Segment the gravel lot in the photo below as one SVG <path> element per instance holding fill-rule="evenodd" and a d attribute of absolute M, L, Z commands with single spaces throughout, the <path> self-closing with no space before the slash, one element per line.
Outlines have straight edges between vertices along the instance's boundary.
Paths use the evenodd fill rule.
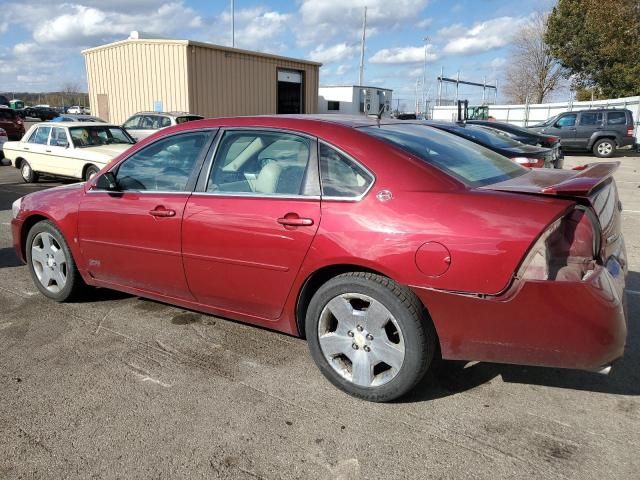
<path fill-rule="evenodd" d="M 608 376 L 572 371 L 479 363 L 467 367 L 459 376 L 439 379 L 429 376 L 412 396 L 394 404 L 370 404 L 350 398 L 327 383 L 309 358 L 304 340 L 114 292 L 98 290 L 82 303 L 60 305 L 44 299 L 36 290 L 27 271 L 12 254 L 9 224 L 12 200 L 31 191 L 56 185 L 44 182 L 33 186 L 23 185 L 15 168 L 0 166 L 0 478 L 283 478 L 344 479 L 367 478 L 519 478 L 570 479 L 637 478 L 640 470 L 640 326 L 640 155 L 625 156 L 616 175 L 624 208 L 624 227 L 632 272 L 627 280 L 630 327 L 628 352 Z M 567 157 L 567 166 L 596 161 L 593 157 Z"/>

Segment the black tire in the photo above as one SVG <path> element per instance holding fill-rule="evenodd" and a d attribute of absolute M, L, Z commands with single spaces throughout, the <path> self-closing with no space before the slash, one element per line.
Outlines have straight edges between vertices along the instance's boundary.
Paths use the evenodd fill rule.
<path fill-rule="evenodd" d="M 600 158 L 608 158 L 612 157 L 615 153 L 616 149 L 616 145 L 615 140 L 607 138 L 603 138 L 596 141 L 592 149 L 594 155 Z"/>
<path fill-rule="evenodd" d="M 433 359 L 437 344 L 437 336 L 431 320 L 420 302 L 413 292 L 388 278 L 375 274 L 363 272 L 350 272 L 335 277 L 321 286 L 311 299 L 305 320 L 306 334 L 311 356 L 325 377 L 338 388 L 351 395 L 366 400 L 376 402 L 387 402 L 398 398 L 412 390 L 425 375 Z M 330 365 L 322 350 L 318 333 L 322 312 L 331 300 L 345 294 L 353 294 L 367 296 L 382 304 L 393 317 L 399 328 L 403 339 L 404 353 L 402 364 L 393 377 L 385 383 L 375 386 L 361 386 L 344 377 Z M 363 352 L 372 352 L 376 347 L 372 341 L 370 351 L 363 347 Z M 375 375 L 376 368 L 371 364 Z"/>
<path fill-rule="evenodd" d="M 100 171 L 100 169 L 94 165 L 91 165 L 86 168 L 84 178 L 85 182 L 86 181 L 90 180 L 92 177 Z"/>
<path fill-rule="evenodd" d="M 39 177 L 37 173 L 32 169 L 30 165 L 25 159 L 20 162 L 20 170 L 22 178 L 25 183 L 32 183 L 37 182 Z"/>
<path fill-rule="evenodd" d="M 64 302 L 72 299 L 78 296 L 85 289 L 86 285 L 78 271 L 74 260 L 70 250 L 62 234 L 52 222 L 44 220 L 37 223 L 31 228 L 28 234 L 26 242 L 26 258 L 30 273 L 35 285 L 42 294 L 47 297 L 58 302 Z M 45 233 L 51 235 L 64 255 L 66 262 L 66 281 L 63 287 L 57 292 L 52 291 L 44 287 L 39 279 L 35 269 L 32 254 L 36 237 L 41 233 Z"/>

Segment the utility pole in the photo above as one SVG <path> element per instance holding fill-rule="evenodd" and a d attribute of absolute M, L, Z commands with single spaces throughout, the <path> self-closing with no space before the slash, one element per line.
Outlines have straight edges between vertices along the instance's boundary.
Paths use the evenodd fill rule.
<path fill-rule="evenodd" d="M 438 85 L 438 106 L 441 106 L 442 92 L 442 88 L 443 70 L 443 66 L 441 66 L 441 74 L 438 80 L 439 84 Z"/>
<path fill-rule="evenodd" d="M 234 0 L 231 0 L 231 32 L 232 44 L 232 48 L 235 48 L 235 15 Z"/>
<path fill-rule="evenodd" d="M 424 44 L 424 58 L 423 65 L 422 88 L 422 104 L 424 107 L 424 112 L 426 112 L 426 103 L 427 101 L 425 89 L 426 89 L 426 75 L 427 53 L 427 49 L 428 43 L 430 39 L 427 35 L 423 38 Z"/>
<path fill-rule="evenodd" d="M 365 6 L 364 9 L 363 25 L 362 29 L 361 50 L 360 60 L 359 75 L 359 86 L 363 86 L 364 64 L 365 44 L 366 36 L 366 32 L 367 10 L 367 6 Z"/>

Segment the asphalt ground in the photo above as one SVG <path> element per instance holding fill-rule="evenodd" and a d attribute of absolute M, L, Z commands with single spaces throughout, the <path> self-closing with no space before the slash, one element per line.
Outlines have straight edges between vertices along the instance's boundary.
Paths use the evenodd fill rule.
<path fill-rule="evenodd" d="M 11 202 L 23 194 L 60 183 L 43 181 L 35 185 L 23 185 L 16 169 L 0 166 L 0 479 L 104 478 L 369 479 L 435 478 L 637 479 L 640 471 L 640 326 L 640 156 L 619 157 L 622 164 L 616 175 L 624 208 L 623 219 L 631 270 L 627 286 L 630 327 L 627 353 L 608 376 L 568 370 L 476 363 L 451 376 L 428 376 L 412 395 L 394 404 L 376 404 L 355 400 L 331 386 L 315 367 L 302 340 L 234 322 L 111 291 L 98 289 L 80 303 L 56 304 L 38 293 L 26 269 L 13 254 L 10 235 Z M 598 161 L 592 157 L 567 157 L 566 166 Z"/>

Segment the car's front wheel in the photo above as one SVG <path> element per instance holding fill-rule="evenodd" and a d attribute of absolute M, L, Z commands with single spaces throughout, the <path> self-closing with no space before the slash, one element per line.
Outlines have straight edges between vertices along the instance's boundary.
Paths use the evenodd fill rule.
<path fill-rule="evenodd" d="M 396 399 L 410 391 L 424 376 L 433 358 L 437 340 L 432 323 L 418 299 L 410 290 L 383 276 L 364 272 L 350 272 L 335 277 L 323 285 L 314 295 L 309 305 L 305 323 L 307 339 L 312 357 L 323 374 L 336 386 L 351 395 L 370 401 L 382 402 Z"/>
<path fill-rule="evenodd" d="M 77 269 L 70 250 L 63 236 L 53 223 L 46 221 L 42 221 L 35 224 L 31 229 L 27 237 L 26 248 L 27 263 L 34 282 L 39 291 L 47 297 L 59 302 L 66 301 L 81 291 L 85 285 Z"/>
<path fill-rule="evenodd" d="M 26 160 L 23 160 L 20 167 L 21 175 L 25 183 L 30 183 L 37 182 L 38 178 L 38 174 L 34 171 L 30 165 Z"/>
<path fill-rule="evenodd" d="M 593 152 L 597 157 L 602 158 L 609 158 L 613 156 L 615 152 L 616 148 L 615 143 L 612 139 L 606 138 L 598 140 L 593 147 Z"/>

